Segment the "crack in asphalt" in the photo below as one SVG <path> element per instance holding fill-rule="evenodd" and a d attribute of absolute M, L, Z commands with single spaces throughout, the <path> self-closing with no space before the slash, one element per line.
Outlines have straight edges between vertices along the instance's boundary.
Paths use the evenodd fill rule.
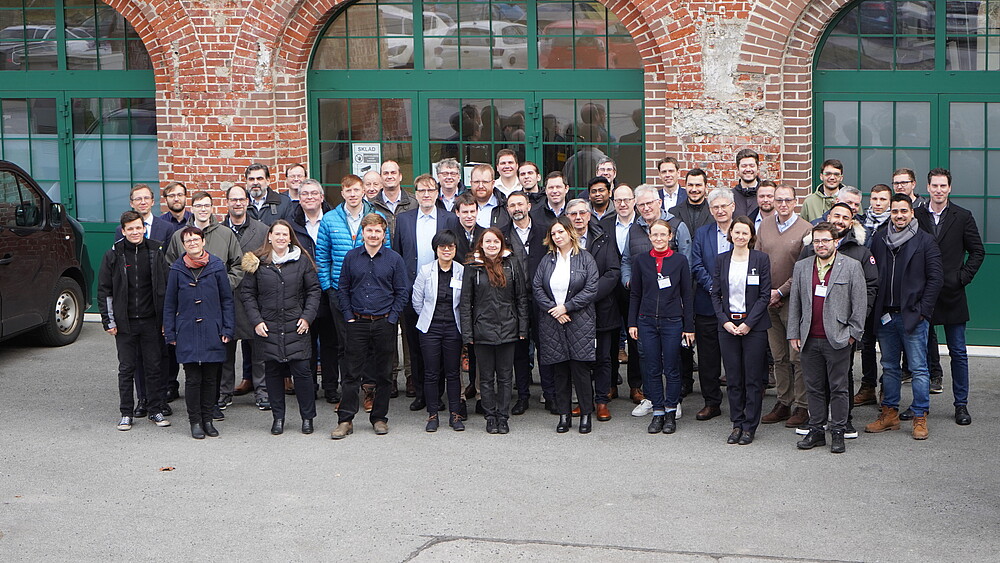
<path fill-rule="evenodd" d="M 562 547 L 585 548 L 595 548 L 626 552 L 635 552 L 706 557 L 710 557 L 718 561 L 727 558 L 754 558 L 767 561 L 776 561 L 828 563 L 862 563 L 858 561 L 849 560 L 788 557 L 742 553 L 731 553 L 705 552 L 609 545 L 551 541 L 463 536 L 435 536 L 429 535 L 427 541 L 412 552 L 404 559 L 403 563 L 412 561 L 422 553 L 437 545 L 460 541 L 471 541 L 512 545 L 540 545 Z"/>

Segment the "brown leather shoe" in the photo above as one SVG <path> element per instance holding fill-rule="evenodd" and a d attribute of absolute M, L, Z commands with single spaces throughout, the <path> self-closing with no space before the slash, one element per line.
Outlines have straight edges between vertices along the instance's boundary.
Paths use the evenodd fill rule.
<path fill-rule="evenodd" d="M 619 396 L 617 385 L 612 385 L 608 393 L 608 399 L 611 400 L 618 398 Z"/>
<path fill-rule="evenodd" d="M 412 377 L 406 377 L 406 385 L 405 392 L 406 396 L 411 398 L 416 397 L 417 393 L 416 392 L 416 388 L 413 382 Z"/>
<path fill-rule="evenodd" d="M 293 382 L 291 378 L 284 378 L 284 391 L 286 395 L 294 395 L 295 391 Z"/>
<path fill-rule="evenodd" d="M 620 349 L 618 355 L 618 359 L 619 363 L 627 363 L 628 361 L 628 355 L 627 350 L 623 348 L 624 349 Z"/>
<path fill-rule="evenodd" d="M 362 385 L 362 390 L 364 394 L 363 403 L 363 408 L 365 412 L 371 412 L 373 407 L 374 393 L 374 386 L 368 385 Z"/>
<path fill-rule="evenodd" d="M 874 387 L 868 386 L 863 384 L 853 398 L 853 407 L 876 404 L 876 392 Z"/>
<path fill-rule="evenodd" d="M 581 415 L 581 411 L 579 406 L 576 407 L 571 410 L 571 415 L 575 417 L 579 417 Z"/>
<path fill-rule="evenodd" d="M 926 413 L 922 416 L 915 416 L 913 419 L 912 437 L 916 440 L 924 440 L 928 438 L 927 420 Z"/>
<path fill-rule="evenodd" d="M 696 420 L 702 421 L 706 421 L 721 415 L 721 408 L 718 406 L 706 406 L 696 414 Z"/>
<path fill-rule="evenodd" d="M 243 379 L 234 389 L 234 396 L 240 396 L 245 395 L 253 391 L 253 385 L 250 379 Z"/>
<path fill-rule="evenodd" d="M 379 420 L 373 424 L 373 428 L 376 435 L 383 435 L 388 434 L 389 428 L 387 422 Z"/>
<path fill-rule="evenodd" d="M 774 406 L 771 412 L 761 418 L 761 424 L 771 424 L 780 422 L 786 420 L 790 417 L 791 413 L 789 406 L 783 404 L 778 401 Z"/>
<path fill-rule="evenodd" d="M 809 418 L 809 414 L 807 408 L 797 407 L 792 410 L 791 416 L 785 421 L 785 428 L 796 428 L 808 422 Z"/>
<path fill-rule="evenodd" d="M 596 406 L 596 417 L 598 421 L 607 421 L 611 419 L 611 415 L 608 408 L 607 404 L 602 403 L 598 403 Z"/>
<path fill-rule="evenodd" d="M 644 394 L 640 388 L 630 388 L 630 397 L 633 403 L 637 404 L 641 403 L 644 398 Z"/>

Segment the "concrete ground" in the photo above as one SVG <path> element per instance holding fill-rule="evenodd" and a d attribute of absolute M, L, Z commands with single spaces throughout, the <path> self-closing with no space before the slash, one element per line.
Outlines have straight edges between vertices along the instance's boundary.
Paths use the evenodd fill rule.
<path fill-rule="evenodd" d="M 0 345 L 2 455 L 0 463 L 0 559 L 7 561 L 173 560 L 178 561 L 286 560 L 399 561 L 718 561 L 997 561 L 1000 512 L 996 471 L 1000 458 L 990 436 L 998 430 L 994 410 L 1000 391 L 997 359 L 972 358 L 972 427 L 959 427 L 953 422 L 950 391 L 932 398 L 928 441 L 913 441 L 908 429 L 849 440 L 847 454 L 834 456 L 825 448 L 798 452 L 792 430 L 765 425 L 748 448 L 724 444 L 730 428 L 726 414 L 707 423 L 693 420 L 700 402 L 691 399 L 675 435 L 647 435 L 648 418 L 632 418 L 628 400 L 612 401 L 613 418 L 587 435 L 554 433 L 556 419 L 533 403 L 527 414 L 512 419 L 510 435 L 486 435 L 482 419 L 473 416 L 465 433 L 423 431 L 424 415 L 407 410 L 408 398 L 392 401 L 389 436 L 376 437 L 361 416 L 354 435 L 336 443 L 328 438 L 337 418 L 331 406 L 321 401 L 316 434 L 301 435 L 297 414 L 289 414 L 284 436 L 269 435 L 270 413 L 257 411 L 249 397 L 238 397 L 218 426 L 220 439 L 191 440 L 182 401 L 173 402 L 175 426 L 162 429 L 140 419 L 130 432 L 117 432 L 117 383 L 113 341 L 97 324 L 88 322 L 78 343 L 62 349 L 34 348 L 22 341 Z M 876 417 L 875 406 L 855 410 L 859 428 Z M 764 410 L 774 402 L 770 391 Z"/>

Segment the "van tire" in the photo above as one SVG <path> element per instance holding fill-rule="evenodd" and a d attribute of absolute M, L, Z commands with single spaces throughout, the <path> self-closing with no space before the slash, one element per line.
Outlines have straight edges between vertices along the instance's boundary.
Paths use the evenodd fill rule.
<path fill-rule="evenodd" d="M 36 330 L 42 344 L 49 346 L 65 346 L 76 341 L 81 331 L 84 313 L 83 293 L 78 283 L 70 277 L 60 277 L 54 287 L 47 315 L 46 324 Z"/>

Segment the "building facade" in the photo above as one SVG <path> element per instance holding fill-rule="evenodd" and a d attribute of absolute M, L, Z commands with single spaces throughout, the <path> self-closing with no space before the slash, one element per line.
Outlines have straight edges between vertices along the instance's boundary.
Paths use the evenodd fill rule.
<path fill-rule="evenodd" d="M 464 163 L 491 162 L 497 150 L 508 147 L 547 171 L 562 170 L 583 184 L 600 155 L 615 158 L 623 181 L 657 183 L 655 162 L 667 154 L 679 159 L 682 170 L 698 166 L 709 172 L 711 185 L 734 185 L 736 152 L 748 146 L 762 154 L 762 176 L 795 187 L 803 197 L 818 183 L 817 167 L 826 158 L 838 158 L 846 164 L 846 182 L 867 191 L 874 183 L 888 183 L 892 169 L 906 166 L 917 171 L 919 192 L 927 169 L 941 165 L 954 171 L 954 199 L 975 213 L 990 256 L 970 292 L 974 310 L 969 339 L 974 344 L 1000 344 L 987 290 L 1000 244 L 1000 193 L 991 193 L 1000 164 L 1000 0 L 937 0 L 577 1 L 263 0 L 24 0 L 0 4 L 0 157 L 23 165 L 86 226 L 91 246 L 110 244 L 116 218 L 127 205 L 128 188 L 137 181 L 159 186 L 173 180 L 216 193 L 239 181 L 242 168 L 255 161 L 272 165 L 280 188 L 285 166 L 302 161 L 335 200 L 339 178 L 390 157 L 399 162 L 408 181 L 442 157 L 456 157 Z"/>

